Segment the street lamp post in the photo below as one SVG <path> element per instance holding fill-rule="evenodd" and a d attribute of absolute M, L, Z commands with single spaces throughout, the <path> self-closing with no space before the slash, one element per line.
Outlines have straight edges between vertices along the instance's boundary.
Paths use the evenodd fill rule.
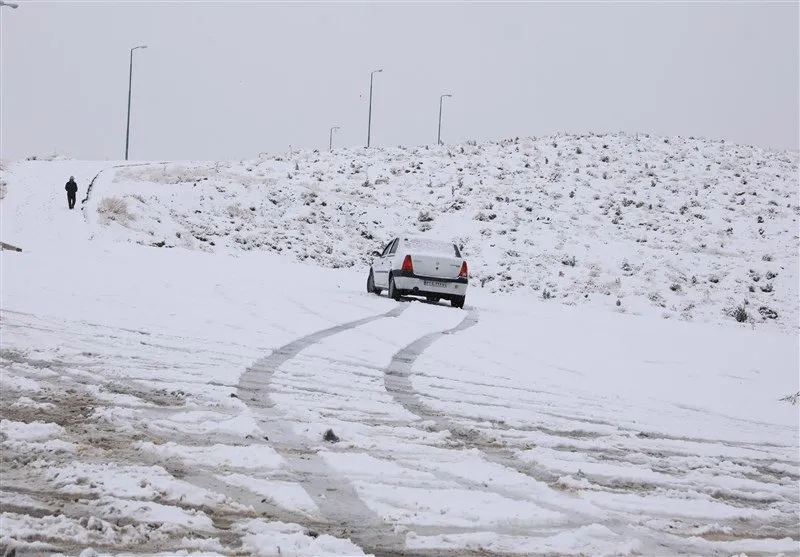
<path fill-rule="evenodd" d="M 442 108 L 443 98 L 448 97 L 452 97 L 452 94 L 444 94 L 440 96 L 439 116 L 438 125 L 437 145 L 442 145 L 441 138 L 441 132 L 442 112 Z"/>
<path fill-rule="evenodd" d="M 371 146 L 370 145 L 371 135 L 371 120 L 372 106 L 373 84 L 374 73 L 379 73 L 383 71 L 382 69 L 378 69 L 371 72 L 370 77 L 370 82 L 369 105 L 368 128 L 367 147 Z"/>
<path fill-rule="evenodd" d="M 130 121 L 131 103 L 132 77 L 133 52 L 138 49 L 144 49 L 148 47 L 145 45 L 139 45 L 130 49 L 129 83 L 127 117 L 126 137 L 125 152 L 125 160 L 128 160 L 129 144 Z"/>
<path fill-rule="evenodd" d="M 329 150 L 330 151 L 332 152 L 332 146 L 333 134 L 335 130 L 339 130 L 340 128 L 339 126 L 335 126 L 330 128 Z"/>
<path fill-rule="evenodd" d="M 19 4 L 13 2 L 9 2 L 2 0 L 0 0 L 0 7 L 3 6 L 7 6 L 12 8 L 15 9 L 19 7 Z"/>

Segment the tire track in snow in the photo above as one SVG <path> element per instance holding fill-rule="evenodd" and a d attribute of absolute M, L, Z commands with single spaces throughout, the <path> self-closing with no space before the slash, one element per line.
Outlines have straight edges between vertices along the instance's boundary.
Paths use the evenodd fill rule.
<path fill-rule="evenodd" d="M 454 441 L 460 446 L 467 449 L 476 448 L 491 462 L 513 470 L 549 485 L 555 484 L 559 476 L 547 470 L 537 468 L 519 460 L 512 449 L 477 429 L 464 427 L 455 422 L 448 416 L 434 410 L 426 404 L 421 394 L 414 390 L 411 381 L 413 365 L 422 353 L 436 341 L 445 336 L 459 333 L 476 325 L 479 320 L 478 311 L 472 308 L 458 326 L 442 331 L 431 333 L 416 340 L 396 353 L 385 371 L 384 380 L 386 389 L 393 398 L 408 411 L 418 416 L 424 421 L 433 422 L 435 430 L 440 432 L 449 431 Z M 516 428 L 502 424 L 495 424 L 500 429 L 512 431 Z M 555 506 L 552 510 L 564 511 Z"/>
<path fill-rule="evenodd" d="M 447 415 L 438 412 L 426 404 L 422 394 L 414 390 L 411 381 L 413 365 L 426 349 L 442 337 L 463 331 L 476 325 L 479 319 L 477 310 L 472 309 L 458 325 L 447 330 L 431 333 L 416 340 L 396 353 L 385 370 L 384 381 L 386 389 L 395 401 L 427 423 L 425 427 L 429 432 L 431 422 L 435 431 L 448 431 L 461 448 L 478 450 L 490 462 L 529 477 L 545 484 L 529 493 L 534 496 L 540 494 L 535 503 L 542 508 L 567 515 L 569 519 L 562 531 L 567 532 L 571 529 L 601 523 L 619 535 L 641 542 L 644 553 L 663 551 L 667 546 L 672 551 L 692 551 L 691 539 L 633 524 L 625 514 L 619 515 L 609 509 L 603 509 L 608 515 L 601 519 L 569 504 L 569 498 L 563 500 L 566 506 L 546 500 L 548 492 L 562 491 L 555 486 L 560 475 L 520 460 L 513 450 L 479 430 L 460 426 Z M 511 499 L 517 499 L 521 496 L 506 488 L 493 486 L 486 490 Z M 498 424 L 501 430 L 512 431 L 516 429 L 505 424 Z"/>
<path fill-rule="evenodd" d="M 457 441 L 468 448 L 476 447 L 486 454 L 486 449 L 491 446 L 498 447 L 497 443 L 476 430 L 465 431 L 465 428 L 452 421 L 449 417 L 438 412 L 426 405 L 421 395 L 414 390 L 411 381 L 412 369 L 415 362 L 424 351 L 440 338 L 466 330 L 477 324 L 479 319 L 477 310 L 471 309 L 462 321 L 453 328 L 428 334 L 414 341 L 396 353 L 385 370 L 384 379 L 385 388 L 394 400 L 410 412 L 418 416 L 423 420 L 433 422 L 436 431 L 449 431 Z M 502 464 L 506 465 L 504 457 Z"/>
<path fill-rule="evenodd" d="M 404 304 L 384 314 L 355 321 L 320 331 L 286 345 L 252 366 L 240 380 L 240 397 L 246 404 L 255 403 L 264 419 L 260 425 L 267 435 L 270 444 L 286 460 L 292 463 L 291 472 L 305 474 L 303 485 L 318 505 L 323 516 L 347 518 L 344 524 L 359 524 L 368 527 L 385 523 L 366 506 L 344 477 L 336 473 L 331 476 L 337 483 L 320 481 L 319 471 L 328 466 L 305 437 L 294 434 L 288 425 L 279 423 L 280 418 L 269 396 L 269 382 L 277 369 L 302 351 L 327 338 L 384 317 L 399 316 L 408 305 Z M 491 462 L 517 471 L 531 477 L 535 476 L 526 464 L 516 459 L 512 451 L 487 438 L 471 436 L 474 432 L 468 432 L 426 407 L 419 396 L 411 388 L 410 371 L 416 358 L 436 340 L 445 335 L 454 334 L 478 324 L 478 311 L 472 308 L 459 324 L 448 330 L 431 333 L 416 340 L 394 355 L 388 369 L 382 368 L 386 390 L 402 407 L 424 418 L 433 420 L 440 431 L 450 430 L 464 448 L 478 448 Z M 496 494 L 511 500 L 531 501 L 530 497 L 500 486 L 489 487 L 476 481 L 439 470 L 416 467 L 405 461 L 402 465 L 433 474 L 438 478 L 459 484 L 466 489 Z M 338 484 L 347 485 L 347 493 L 337 493 L 335 502 L 320 488 L 337 489 Z M 498 533 L 521 535 L 517 528 L 493 528 Z M 351 537 L 364 547 L 375 547 L 375 540 L 359 540 L 357 534 Z M 538 503 L 541 507 L 563 513 L 565 508 Z M 398 546 L 403 547 L 402 539 L 395 532 L 389 531 Z M 342 514 L 342 502 L 347 504 L 349 515 Z M 548 480 L 555 481 L 558 477 L 547 475 Z M 493 449 L 487 454 L 487 447 L 493 444 Z M 319 463 L 309 463 L 309 459 L 316 459 Z M 377 538 L 380 546 L 383 538 Z M 380 534 L 372 531 L 373 536 Z"/>
<path fill-rule="evenodd" d="M 396 353 L 385 371 L 384 378 L 385 388 L 398 403 L 412 413 L 417 415 L 424 419 L 433 421 L 439 430 L 453 430 L 454 425 L 445 418 L 425 405 L 421 398 L 413 389 L 410 379 L 414 362 L 431 344 L 444 336 L 452 334 L 468 329 L 478 323 L 478 313 L 476 309 L 471 309 L 460 323 L 453 328 L 428 334 L 414 341 Z"/>
<path fill-rule="evenodd" d="M 384 550 L 398 555 L 405 554 L 404 536 L 394 532 L 391 525 L 385 523 L 359 499 L 352 485 L 328 466 L 322 454 L 305 438 L 293 433 L 289 425 L 281 422 L 281 416 L 269 399 L 269 385 L 273 374 L 283 363 L 296 356 L 304 349 L 328 337 L 378 319 L 398 316 L 409 306 L 400 305 L 385 313 L 371 316 L 313 333 L 281 347 L 246 370 L 238 386 L 239 398 L 246 403 L 252 398 L 268 403 L 261 409 L 261 427 L 269 436 L 269 441 L 252 440 L 252 444 L 265 444 L 274 447 L 287 464 L 285 481 L 293 481 L 302 486 L 311 497 L 319 511 L 320 519 L 283 506 L 256 492 L 227 482 L 221 472 L 212 466 L 182 463 L 180 459 L 142 452 L 130 446 L 131 440 L 124 436 L 115 435 L 109 438 L 113 445 L 98 448 L 113 451 L 118 461 L 161 467 L 177 479 L 252 507 L 252 514 L 218 505 L 211 505 L 193 509 L 203 511 L 212 521 L 216 532 L 230 549 L 241 543 L 240 536 L 230 531 L 230 525 L 233 521 L 259 517 L 269 521 L 291 522 L 337 537 L 349 537 L 369 554 L 372 547 L 380 548 L 377 554 L 384 554 Z M 32 377 L 39 381 L 60 386 L 55 391 L 62 391 L 71 386 L 80 394 L 85 382 L 91 385 L 92 381 L 77 373 L 65 373 L 68 362 L 52 361 L 48 367 L 55 365 L 60 373 L 54 377 Z M 184 436 L 178 442 L 196 446 L 204 446 L 200 439 L 191 440 Z M 1 354 L 26 363 L 27 359 L 10 352 Z M 90 404 L 89 399 L 80 398 L 79 405 L 83 410 Z M 171 542 L 164 540 L 160 549 L 172 549 Z M 181 506 L 178 502 L 164 501 L 167 505 Z M 76 521 L 83 514 L 69 513 Z M 254 391 L 247 391 L 248 379 L 255 379 L 249 383 Z M 45 362 L 31 361 L 33 365 L 43 366 Z M 249 474 L 246 469 L 228 471 Z M 61 540 L 58 545 L 67 548 L 69 544 Z M 40 493 L 49 493 L 46 483 Z M 94 436 L 102 434 L 93 429 Z"/>
<path fill-rule="evenodd" d="M 541 472 L 535 473 L 527 466 L 516 460 L 512 451 L 499 445 L 496 441 L 475 429 L 466 430 L 444 415 L 426 405 L 421 395 L 413 389 L 411 382 L 413 364 L 421 354 L 436 341 L 445 336 L 458 333 L 472 327 L 478 323 L 479 318 L 477 309 L 471 309 L 462 321 L 453 328 L 428 334 L 411 343 L 396 353 L 385 371 L 384 382 L 387 392 L 405 409 L 426 421 L 433 422 L 435 429 L 440 432 L 449 431 L 454 439 L 465 448 L 477 448 L 492 462 L 513 469 L 542 481 L 553 481 L 557 479 L 552 475 Z"/>
<path fill-rule="evenodd" d="M 467 429 L 451 420 L 448 416 L 434 410 L 424 402 L 423 397 L 413 389 L 411 379 L 413 366 L 418 357 L 436 341 L 445 336 L 459 333 L 472 327 L 479 322 L 478 310 L 472 308 L 458 325 L 449 329 L 428 334 L 414 341 L 396 353 L 385 370 L 384 379 L 385 388 L 395 401 L 424 421 L 433 423 L 433 429 L 439 432 L 449 431 L 453 440 L 463 449 L 477 449 L 489 462 L 517 472 L 548 485 L 540 487 L 542 491 L 551 489 L 558 479 L 558 475 L 543 469 L 538 469 L 518 459 L 513 450 L 475 429 Z M 544 509 L 564 514 L 569 511 L 571 526 L 577 526 L 594 522 L 593 518 L 578 511 L 544 501 L 540 499 L 535 503 Z M 492 490 L 502 496 L 515 499 L 520 497 L 507 489 L 493 487 Z"/>
<path fill-rule="evenodd" d="M 119 462 L 160 467 L 177 479 L 213 493 L 222 495 L 239 504 L 252 507 L 253 512 L 247 513 L 224 504 L 209 504 L 198 507 L 186 506 L 176 501 L 162 501 L 161 504 L 202 511 L 212 520 L 213 525 L 226 547 L 234 547 L 242 541 L 229 529 L 233 521 L 257 518 L 296 523 L 319 532 L 326 532 L 337 537 L 350 537 L 369 553 L 371 547 L 379 547 L 377 554 L 384 555 L 388 549 L 393 555 L 449 555 L 448 550 L 405 550 L 402 535 L 391 531 L 392 526 L 385 523 L 367 523 L 363 527 L 348 520 L 336 521 L 321 513 L 306 514 L 281 505 L 246 487 L 229 483 L 215 466 L 185 462 L 174 456 L 166 457 L 132 448 L 133 439 L 103 431 L 96 430 L 92 432 L 95 448 L 112 451 Z M 99 384 L 115 393 L 144 395 L 119 389 L 127 382 L 123 380 L 105 380 L 99 375 L 88 375 L 68 371 L 81 365 L 59 360 L 32 360 L 21 354 L 0 352 L 0 356 L 7 356 L 17 361 L 38 367 L 57 368 L 59 376 L 47 378 L 47 382 L 53 382 L 55 392 L 76 388 L 81 397 L 75 404 L 82 408 L 109 405 L 109 401 L 95 401 L 89 392 L 83 394 L 81 387 Z M 403 462 L 404 467 L 434 474 L 439 479 L 472 491 L 495 493 L 512 500 L 527 501 L 531 499 L 508 489 L 493 487 L 443 471 L 417 466 L 410 462 Z M 413 530 L 418 535 L 467 534 L 473 532 L 469 526 L 435 526 L 415 525 Z M 177 437 L 160 438 L 195 447 L 209 445 L 209 440 L 184 432 Z M 511 525 L 495 525 L 492 529 L 495 533 L 514 536 L 531 535 L 532 530 Z M 289 344 L 276 363 L 298 355 L 310 341 L 301 339 Z M 306 488 L 307 478 L 298 475 L 298 468 L 286 469 L 281 480 L 294 482 Z M 76 520 L 87 513 L 76 507 L 71 509 L 61 509 L 62 513 Z M 180 410 L 171 408 L 137 408 L 155 419 L 156 413 Z M 293 455 L 300 459 L 307 459 L 313 448 L 298 446 Z M 240 445 L 241 439 L 223 437 L 215 433 L 214 442 Z M 340 482 L 330 482 L 324 492 L 325 499 L 339 494 L 327 489 L 340 489 Z M 310 335 L 324 337 L 341 332 L 342 326 Z M 248 475 L 252 472 L 246 468 L 232 469 L 229 465 L 224 472 Z M 397 315 L 409 306 L 404 304 L 388 313 Z M 150 429 L 148 439 L 158 443 L 156 433 Z M 457 550 L 456 555 L 472 555 L 468 550 Z M 390 452 L 379 457 L 388 460 L 394 458 Z M 160 549 L 173 548 L 167 540 Z M 137 337 L 142 333 L 130 329 L 129 333 Z M 29 378 L 41 381 L 41 377 L 34 374 Z M 112 407 L 130 407 L 115 402 Z M 383 366 L 376 366 L 375 370 L 383 372 Z M 85 441 L 84 436 L 76 434 L 76 438 Z M 357 324 L 345 324 L 344 331 L 348 328 Z M 249 443 L 263 444 L 255 439 Z M 23 485 L 29 483 L 20 478 Z M 336 452 L 337 445 L 330 448 Z M 67 544 L 60 547 L 66 551 Z M 292 451 L 288 445 L 284 450 Z"/>
<path fill-rule="evenodd" d="M 382 314 L 375 315 L 338 325 L 307 335 L 276 349 L 269 355 L 257 361 L 241 376 L 237 389 L 238 397 L 259 416 L 259 426 L 266 435 L 266 441 L 285 461 L 288 469 L 302 486 L 317 506 L 322 516 L 334 526 L 345 528 L 346 535 L 366 551 L 379 547 L 383 550 L 403 550 L 405 544 L 404 537 L 387 524 L 361 500 L 350 481 L 330 467 L 317 447 L 306 438 L 294 433 L 291 424 L 285 422 L 270 395 L 270 384 L 277 369 L 307 348 L 331 336 L 380 319 L 398 317 L 409 305 L 401 304 Z"/>
<path fill-rule="evenodd" d="M 239 397 L 246 403 L 251 402 L 255 404 L 257 408 L 274 408 L 275 404 L 270 398 L 269 385 L 276 370 L 285 363 L 296 356 L 302 351 L 336 334 L 352 329 L 379 319 L 399 316 L 409 306 L 405 305 L 399 305 L 391 310 L 382 314 L 370 316 L 321 330 L 295 340 L 274 350 L 271 354 L 257 361 L 247 369 L 240 379 L 237 388 Z"/>
<path fill-rule="evenodd" d="M 142 412 L 149 420 L 188 410 L 181 405 L 148 407 L 96 398 L 95 386 L 105 393 L 133 396 L 145 403 L 153 403 L 152 394 L 129 378 L 106 379 L 102 374 L 80 371 L 87 363 L 58 360 L 33 359 L 25 353 L 11 349 L 2 349 L 0 355 L 3 366 L 18 364 L 44 371 L 53 370 L 52 374 L 30 373 L 23 369 L 14 369 L 14 376 L 25 377 L 40 384 L 35 398 L 53 404 L 53 408 L 47 411 L 9 408 L 5 401 L 0 407 L 1 417 L 29 423 L 38 418 L 61 425 L 66 429 L 66 439 L 85 448 L 83 455 L 93 461 L 104 461 L 112 452 L 113 462 L 123 466 L 132 465 L 155 466 L 163 469 L 175 479 L 226 497 L 224 501 L 195 506 L 172 500 L 160 500 L 159 504 L 204 513 L 212 522 L 220 539 L 230 552 L 241 545 L 240 535 L 232 532 L 230 526 L 234 521 L 258 518 L 299 524 L 321 532 L 326 526 L 308 515 L 282 506 L 261 494 L 227 482 L 224 476 L 230 473 L 249 474 L 251 469 L 227 466 L 223 472 L 217 466 L 184 462 L 179 458 L 140 450 L 134 445 L 143 439 L 159 444 L 169 441 L 194 447 L 203 447 L 221 443 L 240 447 L 243 439 L 214 432 L 213 439 L 188 432 L 174 432 L 136 429 L 123 432 L 116 430 L 114 426 L 86 420 L 98 408 L 124 408 Z M 25 475 L 27 468 L 11 462 L 18 468 L 4 473 L 0 491 L 18 492 L 17 486 L 38 486 L 36 493 L 42 509 L 16 509 L 27 514 L 49 516 L 57 507 L 60 513 L 76 521 L 90 513 L 79 505 L 68 508 L 58 504 L 59 493 L 53 491 L 52 482 L 36 475 Z M 73 459 L 70 452 L 48 454 L 51 463 L 62 465 Z M 160 541 L 159 550 L 178 551 L 170 537 Z M 54 540 L 61 552 L 73 548 L 68 540 Z M 70 497 L 70 501 L 83 501 L 96 495 L 81 493 Z M 50 319 L 43 331 L 59 330 L 60 323 Z M 249 511 L 231 507 L 227 499 L 253 508 Z M 19 457 L 27 461 L 30 457 L 2 451 L 4 459 Z M 145 333 L 135 330 L 121 329 L 137 337 Z M 16 316 L 35 317 L 25 312 L 12 312 Z M 123 546 L 110 544 L 107 548 L 120 550 Z M 18 327 L 23 325 L 9 323 L 4 319 L 4 325 Z M 187 535 L 199 533 L 192 529 L 185 531 Z M 95 515 L 103 509 L 90 509 Z M 99 329 L 97 324 L 86 324 Z M 136 547 L 142 542 L 134 540 Z M 223 409 L 216 410 L 228 414 Z"/>

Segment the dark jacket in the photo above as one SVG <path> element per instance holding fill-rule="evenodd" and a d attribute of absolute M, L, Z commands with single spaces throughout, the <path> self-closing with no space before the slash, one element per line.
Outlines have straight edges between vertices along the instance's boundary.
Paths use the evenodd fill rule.
<path fill-rule="evenodd" d="M 78 189 L 78 187 L 75 181 L 71 180 L 69 180 L 66 184 L 65 189 L 68 193 L 72 194 L 76 194 Z"/>

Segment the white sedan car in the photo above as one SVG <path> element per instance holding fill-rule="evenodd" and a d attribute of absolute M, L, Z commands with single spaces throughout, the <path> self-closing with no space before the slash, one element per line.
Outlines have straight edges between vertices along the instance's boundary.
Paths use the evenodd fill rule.
<path fill-rule="evenodd" d="M 468 284 L 468 267 L 457 246 L 453 243 L 412 236 L 405 236 L 392 239 L 381 252 L 376 251 L 372 253 L 375 258 L 370 268 L 367 284 L 367 291 L 379 295 L 385 288 L 390 298 L 397 300 L 402 296 L 423 296 L 430 301 L 437 302 L 442 299 L 448 299 L 454 307 L 463 308 Z"/>

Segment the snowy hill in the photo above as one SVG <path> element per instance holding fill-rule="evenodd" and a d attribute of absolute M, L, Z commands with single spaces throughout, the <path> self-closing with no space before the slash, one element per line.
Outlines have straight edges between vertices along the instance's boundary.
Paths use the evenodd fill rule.
<path fill-rule="evenodd" d="M 461 243 L 471 264 L 472 284 L 494 292 L 520 291 L 573 304 L 601 305 L 619 311 L 715 322 L 730 321 L 737 306 L 746 311 L 746 321 L 796 329 L 798 319 L 798 155 L 704 140 L 622 135 L 561 136 L 433 148 L 340 150 L 333 153 L 304 152 L 235 163 L 185 163 L 151 164 L 118 169 L 99 180 L 90 210 L 114 197 L 124 201 L 100 206 L 106 223 L 116 220 L 118 237 L 147 245 L 185 248 L 224 253 L 259 250 L 283 254 L 324 266 L 367 268 L 370 252 L 401 231 L 423 231 Z"/>

